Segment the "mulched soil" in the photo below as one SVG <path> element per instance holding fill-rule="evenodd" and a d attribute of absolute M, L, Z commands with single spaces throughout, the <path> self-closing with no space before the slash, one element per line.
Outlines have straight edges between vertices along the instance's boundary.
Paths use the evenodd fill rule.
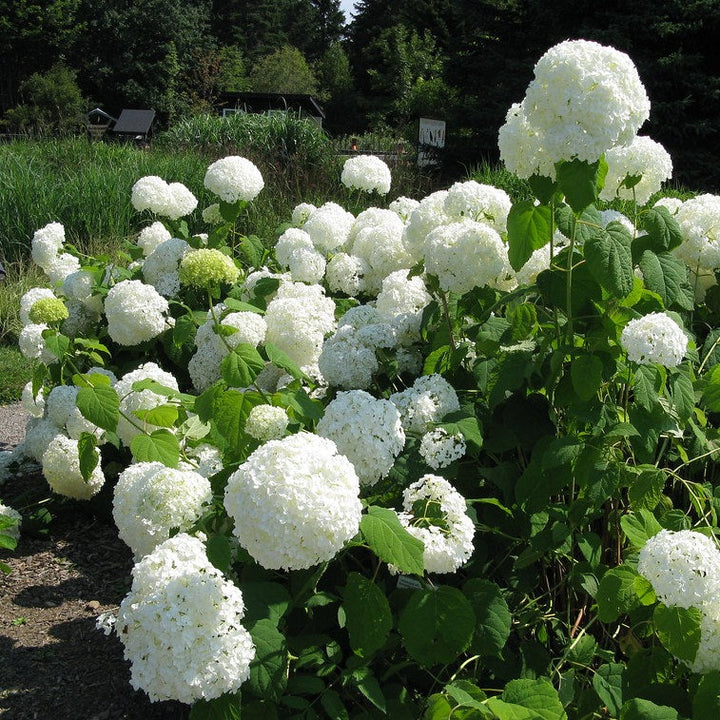
<path fill-rule="evenodd" d="M 131 552 L 119 538 L 105 503 L 83 503 L 54 498 L 47 505 L 54 517 L 48 525 L 28 523 L 14 552 L 0 550 L 0 559 L 12 568 L 12 574 L 0 576 L 0 716 L 11 720 L 188 720 L 189 706 L 174 702 L 150 703 L 144 692 L 132 690 L 128 663 L 123 658 L 122 646 L 116 635 L 107 636 L 95 628 L 97 616 L 104 611 L 115 612 L 130 586 Z M 0 492 L 5 503 L 20 510 L 27 501 L 49 497 L 48 487 L 40 472 L 9 479 Z"/>

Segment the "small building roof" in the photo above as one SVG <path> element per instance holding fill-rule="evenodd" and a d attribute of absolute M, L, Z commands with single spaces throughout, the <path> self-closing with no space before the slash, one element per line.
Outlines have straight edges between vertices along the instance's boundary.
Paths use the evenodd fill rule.
<path fill-rule="evenodd" d="M 112 130 L 113 133 L 140 135 L 147 135 L 150 131 L 156 114 L 154 110 L 140 109 L 123 109 Z"/>
<path fill-rule="evenodd" d="M 117 122 L 117 119 L 112 116 L 100 108 L 95 108 L 87 113 L 87 117 L 90 118 L 98 116 L 103 118 L 111 122 Z"/>

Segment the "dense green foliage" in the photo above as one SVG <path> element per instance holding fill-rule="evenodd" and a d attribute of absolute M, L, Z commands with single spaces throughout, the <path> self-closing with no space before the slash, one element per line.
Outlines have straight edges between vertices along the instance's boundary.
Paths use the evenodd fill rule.
<path fill-rule="evenodd" d="M 127 2 L 120 7 L 109 0 L 54 0 L 40 14 L 39 7 L 26 1 L 0 4 L 0 61 L 6 70 L 0 79 L 0 122 L 13 132 L 29 126 L 16 115 L 6 113 L 15 106 L 42 107 L 47 99 L 33 99 L 21 88 L 31 75 L 46 76 L 60 59 L 76 76 L 88 109 L 98 104 L 112 113 L 123 107 L 155 107 L 165 124 L 192 111 L 212 111 L 222 90 L 314 91 L 326 106 L 328 128 L 335 133 L 358 133 L 381 124 L 405 130 L 407 139 L 414 140 L 417 117 L 428 116 L 448 121 L 446 161 L 455 168 L 485 159 L 497 161 L 497 132 L 510 105 L 520 99 L 536 61 L 548 46 L 570 37 L 595 40 L 627 52 L 640 70 L 653 104 L 651 118 L 643 132 L 664 145 L 674 159 L 677 178 L 684 184 L 711 190 L 720 188 L 720 178 L 715 161 L 720 146 L 715 120 L 720 110 L 719 61 L 714 48 L 720 24 L 720 6 L 713 0 L 688 3 L 677 0 L 627 2 L 616 0 L 588 7 L 565 0 L 360 0 L 346 26 L 337 0 L 224 0 Z M 282 76 L 267 71 L 279 54 L 285 58 Z M 77 113 L 62 109 L 63 121 Z"/>

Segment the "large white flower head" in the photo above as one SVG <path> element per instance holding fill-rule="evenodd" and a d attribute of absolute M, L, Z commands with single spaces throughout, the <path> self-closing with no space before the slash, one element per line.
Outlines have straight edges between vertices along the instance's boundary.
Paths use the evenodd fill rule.
<path fill-rule="evenodd" d="M 39 388 L 36 395 L 33 394 L 33 385 L 32 381 L 28 381 L 22 390 L 21 399 L 21 403 L 24 410 L 27 414 L 34 418 L 39 418 L 43 417 L 45 410 L 45 393 L 42 387 Z"/>
<path fill-rule="evenodd" d="M 685 262 L 691 270 L 704 269 L 712 269 L 720 267 L 720 196 L 706 193 L 685 201 L 677 208 L 675 216 L 680 226 L 683 237 L 683 241 L 673 252 Z"/>
<path fill-rule="evenodd" d="M 308 233 L 316 249 L 325 256 L 340 251 L 344 247 L 355 219 L 353 215 L 335 202 L 326 202 L 311 213 L 303 225 L 302 230 Z"/>
<path fill-rule="evenodd" d="M 31 324 L 30 313 L 34 304 L 39 300 L 44 299 L 53 299 L 56 297 L 54 293 L 51 289 L 42 287 L 34 287 L 25 292 L 20 299 L 20 305 L 19 314 L 20 320 L 23 325 Z"/>
<path fill-rule="evenodd" d="M 717 596 L 709 600 L 702 608 L 702 616 L 700 630 L 700 642 L 694 659 L 691 663 L 684 659 L 680 661 L 689 667 L 692 672 L 704 674 L 717 671 L 720 666 L 720 600 Z"/>
<path fill-rule="evenodd" d="M 412 256 L 408 253 L 403 240 L 403 225 L 393 222 L 363 228 L 357 235 L 353 243 L 352 253 L 366 263 L 368 270 L 364 275 L 364 279 L 366 292 L 376 295 L 380 291 L 384 279 L 389 275 L 397 270 L 408 269 L 414 264 Z"/>
<path fill-rule="evenodd" d="M 41 334 L 50 327 L 43 323 L 39 324 L 31 323 L 23 327 L 18 336 L 18 345 L 21 352 L 24 357 L 29 360 L 40 360 L 41 363 L 49 364 L 57 362 L 58 358 L 54 353 L 47 348 L 45 340 Z"/>
<path fill-rule="evenodd" d="M 321 353 L 318 359 L 318 366 L 324 382 L 331 386 L 347 389 L 365 389 L 371 386 L 374 374 L 379 370 L 379 364 L 374 347 L 363 341 L 357 329 L 351 326 L 347 325 L 339 327 L 335 333 L 324 342 Z"/>
<path fill-rule="evenodd" d="M 168 538 L 172 529 L 187 531 L 200 516 L 204 505 L 212 500 L 212 492 L 210 482 L 200 474 L 191 470 L 170 469 L 159 462 L 143 462 L 131 465 L 121 473 L 114 491 L 113 516 L 119 532 L 119 536 L 132 550 L 136 560 L 151 552 L 156 546 Z"/>
<path fill-rule="evenodd" d="M 80 467 L 77 441 L 62 434 L 57 434 L 51 439 L 42 455 L 42 472 L 51 488 L 57 493 L 75 499 L 86 500 L 98 493 L 105 481 L 105 477 L 99 465 L 95 468 L 87 481 L 82 478 Z"/>
<path fill-rule="evenodd" d="M 687 349 L 688 341 L 686 336 L 682 329 L 674 320 L 664 313 L 656 312 L 629 321 L 622 332 L 620 341 L 627 354 L 630 361 L 640 364 L 650 364 L 657 363 L 666 367 L 675 367 L 681 363 Z"/>
<path fill-rule="evenodd" d="M 303 432 L 266 443 L 252 453 L 249 457 L 228 480 L 225 492 L 225 508 L 236 524 L 234 532 L 242 545 L 259 564 L 268 569 L 304 569 L 330 559 L 357 533 L 361 517 L 358 476 L 351 462 L 340 454 L 331 440 Z"/>
<path fill-rule="evenodd" d="M 160 221 L 154 221 L 151 225 L 147 226 L 140 231 L 137 241 L 137 245 L 143 249 L 144 256 L 148 256 L 163 242 L 172 238 L 171 234 L 166 228 L 164 224 Z"/>
<path fill-rule="evenodd" d="M 429 304 L 432 298 L 428 292 L 421 276 L 414 276 L 408 279 L 408 272 L 404 270 L 399 270 L 391 273 L 383 279 L 380 293 L 378 294 L 375 307 L 377 311 L 379 321 L 392 325 L 397 330 L 397 340 L 399 344 L 407 345 L 420 339 L 420 330 L 423 309 Z"/>
<path fill-rule="evenodd" d="M 146 691 L 151 701 L 176 700 L 190 705 L 201 699 L 210 700 L 226 693 L 234 693 L 249 676 L 249 665 L 255 654 L 251 636 L 241 623 L 245 609 L 241 591 L 208 562 L 204 546 L 200 540 L 181 533 L 161 544 L 134 567 L 132 589 L 122 602 L 118 614 L 116 631 L 124 646 L 124 657 L 131 662 L 131 686 Z"/>
<path fill-rule="evenodd" d="M 418 262 L 424 258 L 424 244 L 426 236 L 434 229 L 451 221 L 445 211 L 445 200 L 448 194 L 448 190 L 439 190 L 422 199 L 417 207 L 412 210 L 403 232 L 403 243 L 414 264 Z"/>
<path fill-rule="evenodd" d="M 180 183 L 169 183 L 157 176 L 145 176 L 137 181 L 133 186 L 131 194 L 131 203 L 138 212 L 148 210 L 158 215 L 174 220 L 189 214 L 197 207 L 197 200 L 187 187 Z"/>
<path fill-rule="evenodd" d="M 391 172 L 387 164 L 377 156 L 367 155 L 360 155 L 349 158 L 345 161 L 341 175 L 341 182 L 348 188 L 361 190 L 369 193 L 374 192 L 385 195 L 389 192 L 391 184 Z"/>
<path fill-rule="evenodd" d="M 393 233 L 402 234 L 404 227 L 404 223 L 400 217 L 392 210 L 375 207 L 371 207 L 364 210 L 358 214 L 353 223 L 345 245 L 346 252 L 352 252 L 353 244 L 360 232 L 368 228 L 384 226 L 388 228 L 392 228 Z"/>
<path fill-rule="evenodd" d="M 399 513 L 398 517 L 409 533 L 424 542 L 423 561 L 426 572 L 433 573 L 453 573 L 469 559 L 474 549 L 473 541 L 475 529 L 474 524 L 467 514 L 467 507 L 465 499 L 449 482 L 440 476 L 428 474 L 411 484 L 403 493 L 403 512 Z"/>
<path fill-rule="evenodd" d="M 397 198 L 389 204 L 388 209 L 396 213 L 404 223 L 407 223 L 413 210 L 419 206 L 420 202 L 415 199 L 402 196 Z"/>
<path fill-rule="evenodd" d="M 89 271 L 81 269 L 68 275 L 64 280 L 61 293 L 67 298 L 82 303 L 92 310 L 102 312 L 102 302 L 99 297 L 93 297 L 93 293 L 95 285 L 95 280 L 93 276 Z"/>
<path fill-rule="evenodd" d="M 673 531 L 663 529 L 647 541 L 639 553 L 637 569 L 639 573 L 651 583 L 659 600 L 669 606 L 677 606 L 685 608 L 694 607 L 701 609 L 709 602 L 716 602 L 720 594 L 720 551 L 713 540 L 702 534 L 691 530 Z"/>
<path fill-rule="evenodd" d="M 289 418 L 285 409 L 267 404 L 261 404 L 252 408 L 247 417 L 245 425 L 245 432 L 252 437 L 263 443 L 272 440 L 276 440 L 282 438 L 286 433 L 289 422 Z"/>
<path fill-rule="evenodd" d="M 479 183 L 473 180 L 457 182 L 450 187 L 444 202 L 445 213 L 454 220 L 465 218 L 488 224 L 499 233 L 506 231 L 507 218 L 511 208 L 512 202 L 508 194 L 503 190 L 490 185 Z"/>
<path fill-rule="evenodd" d="M 46 271 L 57 257 L 65 242 L 65 230 L 63 224 L 56 222 L 52 222 L 35 232 L 31 242 L 31 255 L 34 262 Z"/>
<path fill-rule="evenodd" d="M 469 220 L 462 221 L 440 226 L 429 233 L 425 240 L 425 265 L 427 273 L 437 276 L 442 290 L 460 294 L 468 293 L 472 288 L 495 284 L 506 275 L 508 264 L 507 247 L 496 230 L 488 225 Z"/>
<path fill-rule="evenodd" d="M 462 433 L 450 434 L 443 428 L 435 428 L 424 434 L 420 443 L 419 452 L 429 467 L 436 469 L 444 468 L 465 455 L 466 449 L 466 443 Z"/>
<path fill-rule="evenodd" d="M 76 400 L 79 388 L 75 386 L 57 385 L 49 392 L 45 400 L 46 417 L 57 426 L 59 430 L 66 432 L 70 438 L 78 440 L 83 432 L 94 434 L 98 439 L 104 434 L 102 430 L 82 416 L 76 405 Z"/>
<path fill-rule="evenodd" d="M 552 165 L 559 161 L 577 159 L 593 163 L 612 147 L 629 144 L 649 115 L 650 103 L 636 68 L 629 57 L 616 49 L 585 40 L 568 40 L 555 45 L 541 57 L 534 69 L 535 77 L 528 87 L 521 106 L 513 106 L 499 137 L 501 156 L 508 169 L 522 177 L 528 177 L 537 172 L 554 178 Z M 527 158 L 512 153 L 512 141 L 516 142 Z"/>
<path fill-rule="evenodd" d="M 659 191 L 663 183 L 671 177 L 673 168 L 671 157 L 661 144 L 646 136 L 636 136 L 629 145 L 610 148 L 605 154 L 608 170 L 604 186 L 599 195 L 602 200 L 610 201 L 616 197 L 629 200 L 634 200 L 640 205 L 646 205 L 652 194 Z M 623 183 L 627 177 L 641 177 L 640 181 L 632 188 L 624 187 Z"/>
<path fill-rule="evenodd" d="M 327 264 L 325 276 L 328 286 L 332 292 L 339 292 L 354 297 L 365 291 L 365 285 L 364 276 L 370 269 L 366 261 L 361 258 L 341 252 L 334 255 Z"/>
<path fill-rule="evenodd" d="M 152 286 L 136 280 L 124 280 L 112 287 L 105 298 L 104 307 L 108 325 L 108 333 L 113 340 L 121 345 L 136 345 L 154 338 L 165 330 L 167 323 L 165 314 L 169 307 L 167 300 Z"/>
<path fill-rule="evenodd" d="M 322 348 L 324 337 L 335 329 L 336 323 L 334 315 L 335 305 L 334 301 L 325 295 L 324 289 L 318 285 L 308 285 L 301 283 L 282 282 L 274 299 L 268 304 L 265 315 L 267 326 L 266 340 L 284 350 L 300 368 L 311 368 L 316 365 Z"/>
<path fill-rule="evenodd" d="M 395 404 L 401 415 L 403 427 L 409 432 L 423 434 L 431 428 L 432 424 L 441 421 L 446 415 L 459 409 L 459 400 L 453 387 L 439 374 L 421 376 L 415 380 L 412 387 L 400 392 L 392 394 L 389 399 Z"/>
<path fill-rule="evenodd" d="M 159 294 L 167 298 L 176 296 L 180 290 L 179 267 L 181 260 L 191 251 L 191 247 L 186 241 L 179 238 L 171 238 L 160 243 L 147 256 L 142 265 L 142 272 L 145 282 L 155 288 Z"/>
<path fill-rule="evenodd" d="M 63 253 L 58 255 L 44 270 L 49 280 L 52 285 L 61 285 L 68 276 L 80 270 L 80 263 L 77 257 L 69 253 Z"/>
<path fill-rule="evenodd" d="M 358 474 L 361 485 L 370 486 L 387 475 L 393 466 L 396 458 L 404 447 L 405 435 L 397 409 L 390 401 L 376 398 L 363 390 L 353 390 L 348 392 L 340 392 L 332 402 L 326 407 L 324 416 L 317 423 L 317 435 L 331 439 L 336 445 L 339 452 L 350 460 Z"/>
<path fill-rule="evenodd" d="M 169 389 L 178 391 L 178 382 L 173 375 L 163 370 L 155 362 L 149 362 L 126 374 L 116 382 L 114 387 L 120 399 L 120 409 L 121 413 L 118 422 L 117 433 L 123 443 L 128 446 L 136 435 L 144 431 L 150 433 L 159 428 L 140 417 L 144 413 L 136 411 L 150 410 L 166 403 L 167 398 L 149 389 L 133 390 L 133 384 L 141 380 L 150 379 Z"/>
<path fill-rule="evenodd" d="M 317 206 L 304 202 L 297 205 L 293 210 L 291 217 L 292 225 L 298 228 L 302 228 L 305 223 L 313 212 L 317 209 Z"/>
<path fill-rule="evenodd" d="M 300 228 L 289 228 L 281 235 L 276 244 L 275 251 L 276 260 L 281 266 L 289 268 L 293 281 L 312 284 L 320 282 L 325 274 L 326 262 L 324 255 L 316 249 L 309 234 Z"/>
<path fill-rule="evenodd" d="M 260 192 L 264 186 L 264 181 L 260 170 L 251 161 L 239 156 L 227 156 L 216 161 L 209 166 L 206 172 L 204 183 L 205 187 L 224 201 L 230 203 L 241 201 L 251 202 Z"/>

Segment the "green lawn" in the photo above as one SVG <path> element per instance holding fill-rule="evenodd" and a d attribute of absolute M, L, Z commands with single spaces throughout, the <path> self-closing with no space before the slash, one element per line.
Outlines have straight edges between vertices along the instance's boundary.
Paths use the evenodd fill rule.
<path fill-rule="evenodd" d="M 23 357 L 18 348 L 14 346 L 0 345 L 0 373 L 2 373 L 2 380 L 0 384 L 0 405 L 11 403 L 19 400 L 24 386 L 32 378 L 32 365 Z"/>

